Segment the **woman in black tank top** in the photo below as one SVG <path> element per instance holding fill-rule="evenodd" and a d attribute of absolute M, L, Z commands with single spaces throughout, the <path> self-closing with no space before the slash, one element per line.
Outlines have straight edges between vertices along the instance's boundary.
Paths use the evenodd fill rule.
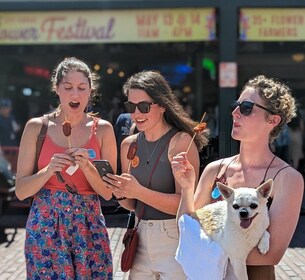
<path fill-rule="evenodd" d="M 269 144 L 276 138 L 283 127 L 287 123 L 296 115 L 295 101 L 291 94 L 290 90 L 286 85 L 264 76 L 257 76 L 249 81 L 244 87 L 238 101 L 232 102 L 232 114 L 233 120 L 232 139 L 240 141 L 240 151 L 238 155 L 210 163 L 203 172 L 198 185 L 193 199 L 191 195 L 194 191 L 195 177 L 184 152 L 175 158 L 172 163 L 175 178 L 183 188 L 181 202 L 178 213 L 178 217 L 184 214 L 189 214 L 202 207 L 219 199 L 219 193 L 215 187 L 215 182 L 220 181 L 234 188 L 245 186 L 254 188 L 260 185 L 262 181 L 273 178 L 274 182 L 273 191 L 269 202 L 270 226 L 268 230 L 271 236 L 269 253 L 263 255 L 255 248 L 249 255 L 247 261 L 248 276 L 250 280 L 263 280 L 275 279 L 275 272 L 274 267 L 281 259 L 290 242 L 298 221 L 302 200 L 304 185 L 302 175 L 270 151 Z"/>

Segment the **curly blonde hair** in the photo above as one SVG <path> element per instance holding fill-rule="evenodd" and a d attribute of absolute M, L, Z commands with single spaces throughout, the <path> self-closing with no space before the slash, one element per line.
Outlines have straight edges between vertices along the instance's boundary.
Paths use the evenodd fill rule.
<path fill-rule="evenodd" d="M 263 99 L 266 107 L 276 115 L 280 115 L 281 119 L 280 123 L 271 131 L 269 138 L 270 142 L 274 141 L 277 137 L 286 124 L 290 122 L 292 118 L 296 116 L 297 109 L 295 99 L 292 95 L 291 90 L 288 86 L 283 83 L 271 78 L 268 78 L 263 75 L 259 75 L 248 81 L 244 86 L 243 91 L 247 88 L 251 88 L 256 90 L 261 98 Z"/>

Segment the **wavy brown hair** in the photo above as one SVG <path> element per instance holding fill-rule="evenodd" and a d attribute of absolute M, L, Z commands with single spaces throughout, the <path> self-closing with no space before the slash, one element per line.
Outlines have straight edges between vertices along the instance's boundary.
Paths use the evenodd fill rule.
<path fill-rule="evenodd" d="M 157 104 L 165 109 L 164 117 L 167 123 L 173 127 L 180 131 L 186 132 L 192 136 L 194 135 L 194 128 L 198 123 L 192 120 L 188 114 L 185 111 L 182 106 L 179 102 L 178 99 L 173 93 L 168 83 L 165 79 L 160 73 L 153 71 L 142 71 L 130 77 L 126 82 L 123 87 L 123 91 L 124 95 L 128 97 L 128 93 L 130 89 L 139 89 L 145 91 L 153 100 Z M 198 133 L 194 140 L 198 149 L 201 150 L 204 145 L 205 147 L 208 143 L 207 137 L 203 134 Z"/>

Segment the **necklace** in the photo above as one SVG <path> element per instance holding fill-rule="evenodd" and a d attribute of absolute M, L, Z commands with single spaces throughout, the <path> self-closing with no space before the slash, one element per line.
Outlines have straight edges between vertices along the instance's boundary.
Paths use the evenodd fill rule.
<path fill-rule="evenodd" d="M 154 148 L 153 149 L 153 150 L 150 155 L 149 157 L 147 142 L 149 142 L 145 139 L 146 154 L 147 156 L 147 164 L 149 165 L 153 155 L 156 150 L 157 147 L 162 137 L 162 135 L 157 142 Z"/>

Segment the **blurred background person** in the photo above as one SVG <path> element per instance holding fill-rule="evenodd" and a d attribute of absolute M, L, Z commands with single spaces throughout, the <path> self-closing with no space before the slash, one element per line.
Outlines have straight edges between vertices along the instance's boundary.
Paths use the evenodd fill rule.
<path fill-rule="evenodd" d="M 19 141 L 18 141 L 16 133 L 20 130 L 20 126 L 16 121 L 12 113 L 12 103 L 10 99 L 6 98 L 2 98 L 1 100 L 0 98 L 0 142 L 2 146 L 17 146 Z"/>
<path fill-rule="evenodd" d="M 123 140 L 130 135 L 134 134 L 132 133 L 137 133 L 136 127 L 134 122 L 132 121 L 130 113 L 123 113 L 118 116 L 114 126 L 114 131 L 117 143 L 118 154 L 119 156 L 120 154 L 120 147 Z M 117 174 L 121 174 L 121 164 L 120 157 L 118 156 L 117 163 Z"/>
<path fill-rule="evenodd" d="M 293 167 L 298 170 L 299 168 L 300 160 L 304 158 L 303 149 L 303 143 L 304 125 L 303 120 L 301 117 L 299 112 L 297 112 L 297 116 L 293 119 L 291 121 L 288 125 L 289 135 L 290 139 L 289 148 L 289 156 L 290 162 Z"/>

